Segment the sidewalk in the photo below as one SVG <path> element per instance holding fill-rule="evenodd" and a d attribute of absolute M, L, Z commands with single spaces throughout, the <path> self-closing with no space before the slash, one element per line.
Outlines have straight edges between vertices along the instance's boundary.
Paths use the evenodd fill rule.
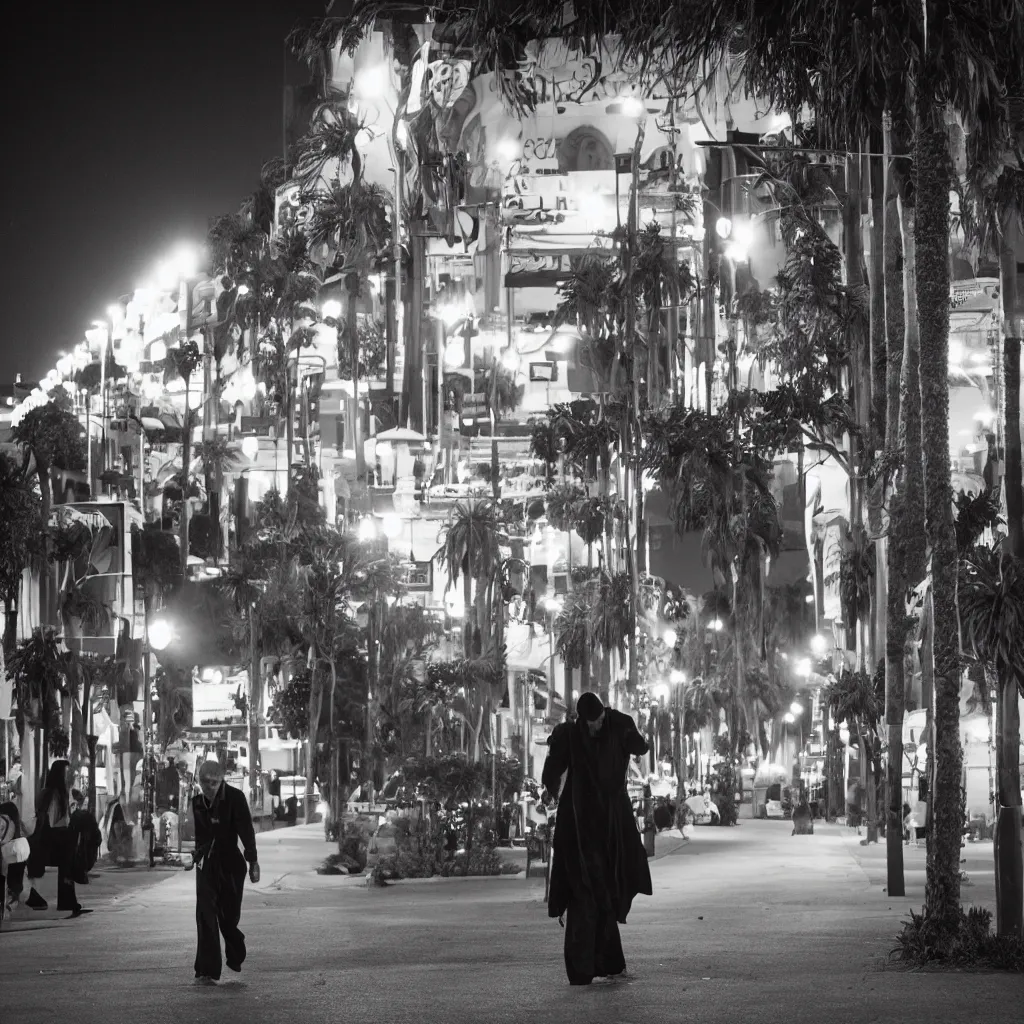
<path fill-rule="evenodd" d="M 995 878 L 992 841 L 967 843 L 961 850 L 961 871 L 967 875 L 962 884 L 962 902 L 965 907 L 980 906 L 995 912 Z M 886 891 L 887 879 L 886 845 L 884 837 L 880 837 L 879 842 L 862 846 L 861 841 L 865 836 L 846 826 L 829 825 L 824 827 L 837 830 L 850 854 L 866 875 L 873 889 Z M 906 901 L 913 907 L 923 903 L 926 877 L 926 848 L 923 840 L 921 845 L 903 846 Z"/>

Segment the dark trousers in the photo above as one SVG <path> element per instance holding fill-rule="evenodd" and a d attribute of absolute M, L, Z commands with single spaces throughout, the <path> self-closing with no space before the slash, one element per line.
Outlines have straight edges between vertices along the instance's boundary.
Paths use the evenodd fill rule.
<path fill-rule="evenodd" d="M 565 923 L 564 957 L 568 979 L 571 985 L 589 985 L 594 977 L 617 975 L 626 968 L 616 916 L 609 908 L 599 906 L 589 891 L 575 888 L 566 912 Z"/>
<path fill-rule="evenodd" d="M 244 866 L 239 872 L 234 866 L 223 868 L 215 862 L 196 869 L 197 891 L 196 915 L 198 938 L 195 971 L 197 977 L 220 978 L 222 967 L 220 936 L 224 939 L 224 956 L 229 967 L 240 968 L 246 956 L 245 937 L 238 927 L 240 917 L 245 874 Z"/>
<path fill-rule="evenodd" d="M 26 862 L 7 865 L 6 884 L 7 890 L 10 895 L 20 897 L 24 887 L 24 879 Z"/>
<path fill-rule="evenodd" d="M 78 909 L 73 866 L 75 837 L 68 827 L 44 826 L 41 830 L 38 826 L 30 841 L 31 854 L 26 867 L 26 873 L 30 879 L 38 879 L 44 875 L 46 867 L 56 867 L 58 872 L 58 896 L 57 909 L 71 911 Z"/>

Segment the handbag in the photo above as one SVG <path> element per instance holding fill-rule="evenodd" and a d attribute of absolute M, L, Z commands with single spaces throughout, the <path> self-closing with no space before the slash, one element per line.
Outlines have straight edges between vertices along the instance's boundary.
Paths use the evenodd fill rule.
<path fill-rule="evenodd" d="M 6 869 L 11 865 L 27 862 L 30 855 L 30 847 L 28 839 L 24 837 L 18 837 L 0 846 L 0 856 L 6 875 Z"/>
<path fill-rule="evenodd" d="M 9 865 L 22 863 L 28 860 L 30 853 L 30 847 L 27 838 L 19 835 L 19 829 L 13 820 L 6 816 L 0 816 L 0 861 L 6 875 L 6 870 Z"/>

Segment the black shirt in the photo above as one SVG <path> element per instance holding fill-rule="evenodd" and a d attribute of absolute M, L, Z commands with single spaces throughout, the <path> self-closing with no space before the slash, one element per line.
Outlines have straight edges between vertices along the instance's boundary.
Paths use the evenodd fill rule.
<path fill-rule="evenodd" d="M 239 860 L 238 842 L 242 843 L 245 861 L 251 864 L 257 861 L 255 834 L 247 799 L 241 791 L 223 782 L 212 804 L 208 804 L 202 792 L 192 799 L 196 839 L 196 853 L 198 857 L 210 856 L 213 861 L 225 867 L 237 865 Z"/>

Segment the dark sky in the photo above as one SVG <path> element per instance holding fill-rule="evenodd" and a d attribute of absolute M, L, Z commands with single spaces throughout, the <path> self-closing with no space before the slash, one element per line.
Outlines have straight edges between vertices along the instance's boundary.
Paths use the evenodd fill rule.
<path fill-rule="evenodd" d="M 261 164 L 281 151 L 285 34 L 298 21 L 324 13 L 326 0 L 91 0 L 54 0 L 48 4 L 24 0 L 4 12 L 3 156 L 2 315 L 0 322 L 0 382 L 19 372 L 32 379 L 52 366 L 58 350 L 73 347 L 93 318 L 146 277 L 156 262 L 180 240 L 202 241 L 210 217 L 233 211 L 256 186 Z M 293 65 L 289 80 L 301 80 L 304 71 Z"/>

